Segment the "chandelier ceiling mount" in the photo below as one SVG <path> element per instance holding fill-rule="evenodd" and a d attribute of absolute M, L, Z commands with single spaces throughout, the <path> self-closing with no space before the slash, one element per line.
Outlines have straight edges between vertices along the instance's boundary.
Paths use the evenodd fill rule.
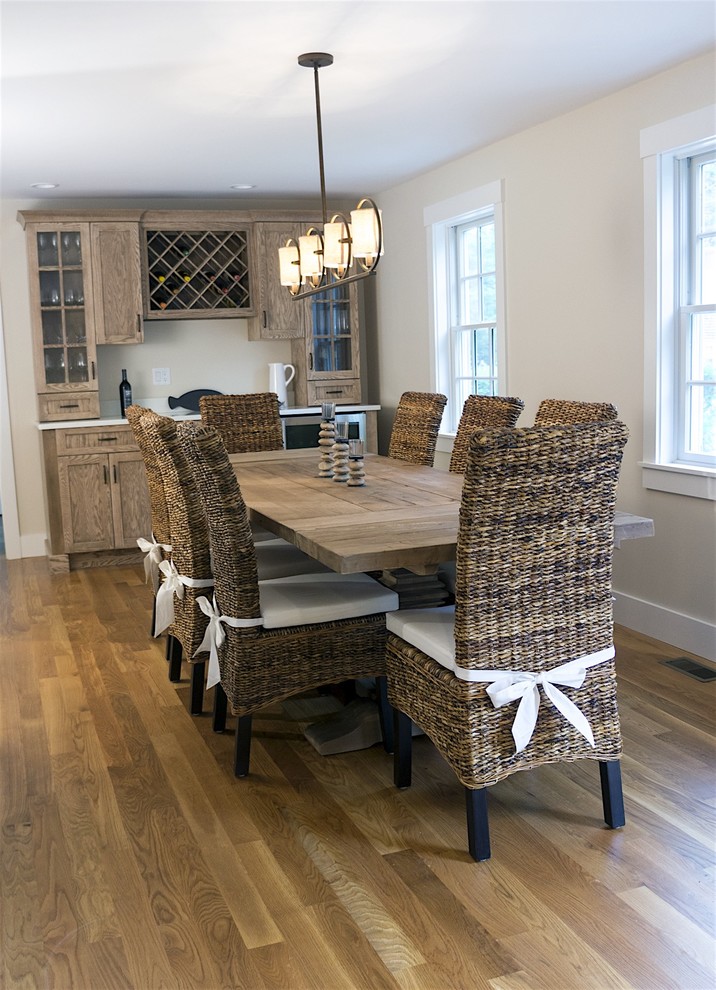
<path fill-rule="evenodd" d="M 373 274 L 383 253 L 383 230 L 381 213 L 372 199 L 364 197 L 350 214 L 350 220 L 341 213 L 334 214 L 329 221 L 326 201 L 319 77 L 319 70 L 333 64 L 333 57 L 330 53 L 314 52 L 300 55 L 297 62 L 300 66 L 313 69 L 314 81 L 322 213 L 322 228 L 310 227 L 307 232 L 296 240 L 290 237 L 279 251 L 279 270 L 281 284 L 287 287 L 294 299 L 300 299 L 317 294 L 338 285 L 359 280 Z"/>

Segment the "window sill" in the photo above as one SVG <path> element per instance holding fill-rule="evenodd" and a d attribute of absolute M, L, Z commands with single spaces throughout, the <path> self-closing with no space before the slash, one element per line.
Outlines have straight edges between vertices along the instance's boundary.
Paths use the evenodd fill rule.
<path fill-rule="evenodd" d="M 439 432 L 437 440 L 436 451 L 450 454 L 452 451 L 456 433 L 451 433 Z"/>
<path fill-rule="evenodd" d="M 645 462 L 641 462 L 643 487 L 649 489 L 716 501 L 716 470 L 692 466 L 672 464 L 657 464 Z"/>

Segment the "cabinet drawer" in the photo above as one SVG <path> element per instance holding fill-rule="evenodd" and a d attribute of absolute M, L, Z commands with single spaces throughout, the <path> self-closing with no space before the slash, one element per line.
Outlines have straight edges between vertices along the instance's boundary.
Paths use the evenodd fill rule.
<path fill-rule="evenodd" d="M 346 402 L 361 402 L 361 382 L 357 379 L 338 380 L 317 382 L 313 381 L 308 381 L 308 405 L 323 401 Z"/>
<path fill-rule="evenodd" d="M 63 393 L 42 394 L 38 396 L 38 408 L 40 421 L 44 422 L 63 421 L 77 419 L 84 419 L 99 418 L 100 412 L 99 396 L 97 392 L 88 393 L 73 392 Z"/>
<path fill-rule="evenodd" d="M 58 455 L 69 454 L 124 451 L 134 452 L 138 449 L 135 443 L 131 427 L 119 426 L 120 427 L 57 430 L 56 442 Z"/>

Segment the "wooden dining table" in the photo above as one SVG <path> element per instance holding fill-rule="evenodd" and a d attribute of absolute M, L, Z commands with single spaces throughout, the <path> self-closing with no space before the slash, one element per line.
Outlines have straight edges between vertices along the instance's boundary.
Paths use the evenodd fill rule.
<path fill-rule="evenodd" d="M 436 574 L 440 564 L 455 559 L 460 504 L 463 475 L 412 464 L 377 454 L 365 454 L 366 486 L 354 487 L 318 476 L 320 451 L 310 448 L 230 455 L 251 520 L 292 543 L 339 574 L 404 569 L 418 575 Z M 615 517 L 614 546 L 619 546 L 623 540 L 653 535 L 653 520 L 619 511 Z"/>

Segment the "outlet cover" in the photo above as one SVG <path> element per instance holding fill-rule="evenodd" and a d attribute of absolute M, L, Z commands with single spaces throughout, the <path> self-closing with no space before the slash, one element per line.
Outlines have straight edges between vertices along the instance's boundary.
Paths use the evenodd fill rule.
<path fill-rule="evenodd" d="M 152 368 L 152 380 L 154 385 L 167 385 L 171 384 L 170 372 L 170 368 Z"/>

